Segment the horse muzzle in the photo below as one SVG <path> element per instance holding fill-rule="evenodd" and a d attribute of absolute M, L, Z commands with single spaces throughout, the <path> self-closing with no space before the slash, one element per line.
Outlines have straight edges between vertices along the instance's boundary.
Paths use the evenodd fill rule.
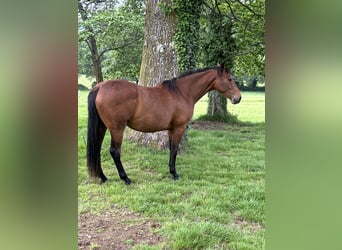
<path fill-rule="evenodd" d="M 241 100 L 241 95 L 237 96 L 234 96 L 231 100 L 232 104 L 238 104 Z"/>

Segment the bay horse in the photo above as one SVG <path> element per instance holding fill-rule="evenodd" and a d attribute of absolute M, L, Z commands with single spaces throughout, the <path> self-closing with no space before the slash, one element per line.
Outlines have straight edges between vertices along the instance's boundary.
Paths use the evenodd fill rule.
<path fill-rule="evenodd" d="M 91 90 L 88 96 L 88 122 L 87 145 L 87 165 L 89 175 L 93 177 L 99 177 L 102 183 L 106 182 L 107 178 L 104 174 L 101 165 L 100 151 L 106 130 L 109 129 L 111 137 L 110 153 L 116 166 L 119 176 L 128 186 L 132 181 L 128 178 L 121 161 L 121 148 L 124 130 L 126 126 L 138 131 L 147 132 L 152 132 L 168 130 L 170 155 L 169 160 L 169 170 L 175 180 L 180 179 L 176 171 L 176 158 L 180 141 L 185 131 L 187 125 L 192 117 L 195 103 L 206 93 L 211 90 L 217 90 L 230 100 L 232 104 L 236 104 L 240 102 L 241 98 L 240 92 L 229 70 L 222 65 L 215 67 L 211 67 L 188 71 L 170 80 L 166 80 L 159 84 L 153 87 L 146 87 L 135 84 L 125 80 L 110 80 L 99 83 Z"/>

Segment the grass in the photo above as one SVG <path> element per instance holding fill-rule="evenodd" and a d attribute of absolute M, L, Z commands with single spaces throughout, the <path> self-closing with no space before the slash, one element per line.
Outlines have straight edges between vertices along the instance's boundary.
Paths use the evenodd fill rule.
<path fill-rule="evenodd" d="M 90 89 L 92 85 L 92 82 L 96 81 L 95 80 L 95 78 L 93 77 L 86 77 L 86 75 L 80 74 L 78 76 L 78 83 L 83 85 L 89 88 Z"/>
<path fill-rule="evenodd" d="M 156 230 L 165 237 L 165 242 L 159 246 L 136 246 L 132 249 L 264 249 L 265 201 L 265 185 L 264 104 L 264 93 L 242 93 L 243 97 L 242 102 L 236 106 L 228 105 L 230 111 L 245 123 L 238 125 L 225 125 L 221 130 L 201 130 L 189 129 L 189 147 L 177 157 L 177 169 L 182 178 L 178 181 L 173 181 L 168 171 L 168 152 L 155 150 L 139 146 L 124 140 L 122 151 L 122 161 L 128 175 L 135 183 L 128 187 L 119 178 L 108 150 L 110 142 L 108 132 L 104 142 L 102 157 L 102 166 L 109 180 L 106 184 L 100 185 L 89 181 L 86 169 L 85 151 L 87 114 L 86 107 L 87 91 L 81 91 L 79 102 L 78 148 L 79 186 L 79 213 L 89 212 L 96 213 L 104 209 L 108 209 L 114 204 L 126 207 L 133 211 L 138 212 L 159 222 L 162 228 Z M 194 118 L 198 117 L 206 112 L 205 96 L 196 106 Z"/>
<path fill-rule="evenodd" d="M 241 102 L 236 105 L 231 104 L 228 100 L 228 109 L 231 114 L 235 117 L 236 116 L 239 121 L 256 123 L 265 122 L 265 92 L 241 92 L 242 98 Z M 208 98 L 206 94 L 205 96 L 200 99 L 195 106 L 194 114 L 193 119 L 197 119 L 201 116 L 206 114 L 207 108 Z"/>

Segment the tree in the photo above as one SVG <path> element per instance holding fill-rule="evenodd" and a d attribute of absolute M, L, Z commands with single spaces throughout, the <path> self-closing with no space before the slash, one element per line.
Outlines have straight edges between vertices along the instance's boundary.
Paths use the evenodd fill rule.
<path fill-rule="evenodd" d="M 142 0 L 130 0 L 122 1 L 104 0 L 79 0 L 79 44 L 87 43 L 91 55 L 94 75 L 97 83 L 101 77 L 95 77 L 98 75 L 108 79 L 119 78 L 131 79 L 136 81 L 139 77 L 144 31 L 144 8 L 142 4 Z"/>
<path fill-rule="evenodd" d="M 251 0 L 247 1 L 235 0 L 226 0 L 225 8 L 230 10 L 233 19 L 233 36 L 236 43 L 237 49 L 234 56 L 234 72 L 235 74 L 243 77 L 252 79 L 258 76 L 265 77 L 265 44 L 264 40 L 265 30 L 265 0 Z"/>
<path fill-rule="evenodd" d="M 213 6 L 207 4 L 207 10 L 205 14 L 206 22 L 203 22 L 202 29 L 202 60 L 205 65 L 225 64 L 226 67 L 231 69 L 233 65 L 233 59 L 232 54 L 236 49 L 234 40 L 232 36 L 232 21 L 230 13 L 223 13 L 220 8 L 218 1 L 215 1 Z M 218 120 L 227 120 L 229 115 L 227 109 L 227 99 L 218 92 L 216 91 L 210 91 L 208 94 L 208 99 L 207 118 Z"/>
<path fill-rule="evenodd" d="M 78 72 L 79 74 L 83 74 L 89 77 L 93 76 L 93 72 L 91 56 L 89 49 L 86 43 L 84 42 L 79 42 L 78 45 Z"/>
<path fill-rule="evenodd" d="M 173 9 L 176 13 L 177 25 L 175 37 L 175 45 L 177 53 L 177 64 L 180 71 L 184 71 L 196 68 L 198 65 L 199 54 L 200 44 L 200 22 L 199 22 L 202 11 L 204 0 L 173 0 Z"/>
<path fill-rule="evenodd" d="M 140 5 L 136 5 L 141 1 L 125 1 L 119 6 L 106 12 L 102 13 L 101 18 L 99 21 L 105 29 L 105 35 L 99 37 L 104 50 L 106 50 L 102 63 L 105 77 L 110 78 L 108 79 L 122 78 L 134 81 L 137 81 L 139 78 L 144 38 L 144 6 Z"/>
<path fill-rule="evenodd" d="M 173 78 L 177 72 L 177 59 L 174 44 L 174 36 L 176 29 L 176 17 L 174 12 L 170 12 L 166 13 L 160 6 L 161 0 L 147 0 L 146 3 L 145 30 L 144 42 L 141 67 L 140 71 L 139 84 L 143 86 L 154 86 L 164 80 Z M 132 140 L 137 141 L 143 144 L 158 148 L 168 148 L 168 133 L 164 131 L 152 133 L 143 133 L 136 131 L 130 131 L 127 136 Z M 173 2 L 170 0 L 166 0 L 162 2 L 169 5 Z"/>
<path fill-rule="evenodd" d="M 264 0 L 250 0 L 246 1 L 236 0 L 214 0 L 205 2 L 206 9 L 203 14 L 201 25 L 201 62 L 205 65 L 210 65 L 224 62 L 227 67 L 231 69 L 235 76 L 240 76 L 235 78 L 255 76 L 259 75 L 264 76 L 264 11 L 265 5 Z M 208 93 L 209 100 L 208 104 L 207 115 L 210 119 L 225 120 L 229 119 L 229 114 L 227 110 L 227 100 L 214 90 Z"/>
<path fill-rule="evenodd" d="M 85 23 L 83 29 L 87 30 L 87 34 L 85 40 L 90 50 L 91 54 L 92 64 L 93 68 L 93 72 L 97 83 L 103 81 L 103 79 L 101 63 L 100 59 L 101 59 L 100 55 L 98 51 L 97 44 L 94 33 L 94 29 L 90 26 L 92 25 L 87 24 L 88 19 L 88 15 L 83 4 L 81 0 L 79 0 L 78 3 L 78 11 L 80 15 L 81 20 Z"/>

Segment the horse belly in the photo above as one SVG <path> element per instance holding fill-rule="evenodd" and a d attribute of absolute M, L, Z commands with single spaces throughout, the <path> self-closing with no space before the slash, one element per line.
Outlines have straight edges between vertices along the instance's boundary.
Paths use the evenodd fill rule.
<path fill-rule="evenodd" d="M 128 127 L 143 132 L 154 132 L 158 131 L 167 130 L 170 128 L 170 119 L 164 119 L 166 118 L 161 116 L 155 115 L 151 115 L 147 114 L 147 115 L 142 116 L 131 120 L 127 122 Z"/>

